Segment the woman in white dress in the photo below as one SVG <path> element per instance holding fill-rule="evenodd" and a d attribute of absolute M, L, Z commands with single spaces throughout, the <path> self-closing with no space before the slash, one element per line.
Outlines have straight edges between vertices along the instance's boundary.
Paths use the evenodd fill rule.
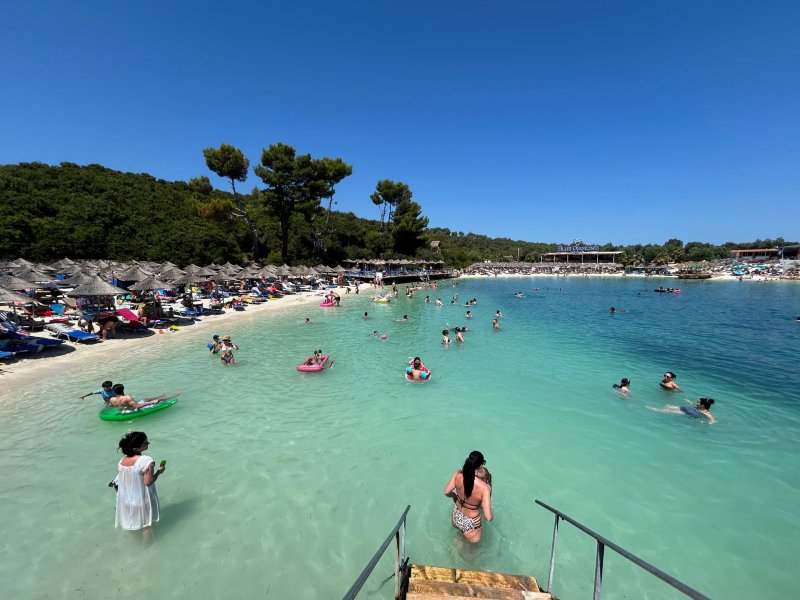
<path fill-rule="evenodd" d="M 158 476 L 165 471 L 165 465 L 155 470 L 155 461 L 150 457 L 141 453 L 149 447 L 149 442 L 145 433 L 134 431 L 125 435 L 119 442 L 119 448 L 125 456 L 118 463 L 118 474 L 114 482 L 117 487 L 117 495 L 115 527 L 130 530 L 138 530 L 150 526 L 159 520 L 159 504 L 155 486 Z"/>

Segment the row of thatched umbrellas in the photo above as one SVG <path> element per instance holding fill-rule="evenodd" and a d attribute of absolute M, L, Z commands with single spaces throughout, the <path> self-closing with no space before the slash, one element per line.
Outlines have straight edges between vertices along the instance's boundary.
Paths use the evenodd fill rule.
<path fill-rule="evenodd" d="M 287 277 L 301 278 L 343 273 L 347 270 L 340 266 L 331 268 L 324 265 L 314 267 L 264 266 L 253 264 L 243 267 L 229 263 L 222 265 L 213 264 L 203 267 L 191 264 L 182 270 L 172 263 L 135 262 L 131 263 L 117 263 L 105 261 L 87 261 L 75 262 L 65 258 L 51 265 L 31 263 L 23 258 L 12 261 L 0 262 L 0 302 L 7 303 L 31 302 L 31 299 L 15 292 L 43 287 L 70 286 L 75 288 L 66 294 L 73 297 L 84 296 L 103 296 L 123 294 L 133 291 L 148 291 L 162 289 L 173 289 L 179 286 L 208 281 L 242 281 L 248 279 Z M 112 285 L 111 280 L 134 283 L 125 289 Z M 69 275 L 64 279 L 57 279 L 56 274 Z"/>

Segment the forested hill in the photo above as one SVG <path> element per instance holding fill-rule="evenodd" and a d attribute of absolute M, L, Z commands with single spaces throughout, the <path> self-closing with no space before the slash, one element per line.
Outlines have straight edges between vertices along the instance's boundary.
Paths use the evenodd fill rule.
<path fill-rule="evenodd" d="M 99 165 L 81 166 L 69 163 L 53 166 L 37 163 L 0 166 L 0 257 L 8 258 L 21 256 L 31 260 L 50 261 L 64 257 L 170 261 L 183 265 L 193 262 L 199 264 L 232 262 L 241 263 L 251 258 L 247 253 L 250 247 L 249 233 L 242 221 L 231 217 L 229 209 L 233 202 L 232 194 L 180 181 L 172 182 L 154 178 L 150 175 L 118 172 Z M 350 256 L 361 258 L 370 251 L 364 244 L 370 231 L 378 232 L 378 222 L 357 218 L 353 214 L 332 212 L 330 216 L 330 233 L 322 251 L 315 254 L 309 221 L 302 215 L 294 215 L 290 252 L 294 262 L 336 263 Z M 264 262 L 281 262 L 276 220 L 267 214 L 258 198 L 246 194 L 243 200 L 260 231 L 261 251 L 258 259 Z"/>
<path fill-rule="evenodd" d="M 265 194 L 255 191 L 239 198 L 258 234 L 258 256 L 252 256 L 252 233 L 241 218 L 236 218 L 237 206 L 233 194 L 213 189 L 206 177 L 187 182 L 159 180 L 147 174 L 122 173 L 97 165 L 24 163 L 0 166 L 0 259 L 23 257 L 33 261 L 51 262 L 64 257 L 167 261 L 182 265 L 232 262 L 242 264 L 254 258 L 263 263 L 281 264 L 282 260 L 279 220 L 269 209 Z M 336 264 L 348 258 L 394 258 L 413 257 L 398 253 L 398 248 L 416 248 L 412 256 L 428 259 L 443 258 L 447 264 L 459 267 L 485 260 L 519 260 L 538 261 L 540 254 L 556 250 L 555 244 L 526 242 L 453 231 L 442 228 L 426 228 L 417 239 L 409 239 L 409 231 L 399 219 L 393 223 L 360 218 L 352 214 L 326 210 L 325 203 L 316 202 L 292 214 L 287 258 L 291 264 Z M 600 250 L 625 250 L 622 261 L 630 264 L 707 260 L 727 257 L 731 247 L 774 247 L 792 243 L 779 239 L 717 245 L 672 239 L 661 245 L 602 246 Z M 440 241 L 441 255 L 430 250 L 429 241 Z M 365 210 L 376 209 L 365 197 Z M 417 214 L 414 220 L 428 222 Z"/>

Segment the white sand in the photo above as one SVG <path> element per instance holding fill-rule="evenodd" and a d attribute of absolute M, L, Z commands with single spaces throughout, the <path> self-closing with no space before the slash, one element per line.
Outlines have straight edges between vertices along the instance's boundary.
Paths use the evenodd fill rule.
<path fill-rule="evenodd" d="M 278 300 L 255 304 L 247 304 L 244 311 L 226 309 L 223 314 L 204 317 L 187 327 L 179 327 L 178 331 L 155 330 L 153 335 L 143 335 L 128 333 L 117 334 L 115 338 L 100 342 L 82 343 L 66 342 L 66 345 L 74 346 L 74 351 L 63 353 L 57 349 L 45 349 L 35 355 L 27 357 L 21 356 L 0 366 L 1 401 L 39 380 L 57 377 L 62 373 L 79 368 L 86 363 L 112 360 L 136 348 L 169 340 L 193 332 L 215 330 L 223 331 L 226 323 L 245 323 L 249 320 L 265 319 L 302 304 L 312 306 L 320 301 L 323 292 L 315 291 L 285 296 Z M 334 288 L 342 297 L 345 293 L 343 288 Z M 48 337 L 47 333 L 35 332 L 35 336 Z M 360 288 L 365 291 L 373 287 L 361 284 Z"/>

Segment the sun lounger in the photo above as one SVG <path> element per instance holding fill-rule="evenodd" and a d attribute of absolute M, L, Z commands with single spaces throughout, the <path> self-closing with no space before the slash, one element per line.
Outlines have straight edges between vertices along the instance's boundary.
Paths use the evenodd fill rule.
<path fill-rule="evenodd" d="M 55 347 L 62 345 L 65 341 L 39 337 L 29 335 L 28 333 L 17 326 L 14 323 L 7 322 L 0 324 L 0 333 L 5 337 L 0 339 L 0 343 L 5 342 L 11 346 L 17 347 L 20 346 L 33 346 L 38 347 L 38 350 Z"/>
<path fill-rule="evenodd" d="M 100 339 L 100 336 L 79 330 L 72 329 L 60 324 L 49 324 L 44 327 L 58 338 L 64 337 L 65 340 L 77 342 L 81 342 L 95 341 Z"/>
<path fill-rule="evenodd" d="M 15 356 L 15 352 L 10 351 L 6 351 L 2 350 L 4 351 L 0 351 L 0 360 L 3 360 L 8 358 L 12 358 Z"/>
<path fill-rule="evenodd" d="M 33 344 L 17 343 L 16 341 L 9 338 L 5 338 L 0 340 L 0 349 L 7 352 L 18 353 L 39 353 L 44 347 Z"/>

